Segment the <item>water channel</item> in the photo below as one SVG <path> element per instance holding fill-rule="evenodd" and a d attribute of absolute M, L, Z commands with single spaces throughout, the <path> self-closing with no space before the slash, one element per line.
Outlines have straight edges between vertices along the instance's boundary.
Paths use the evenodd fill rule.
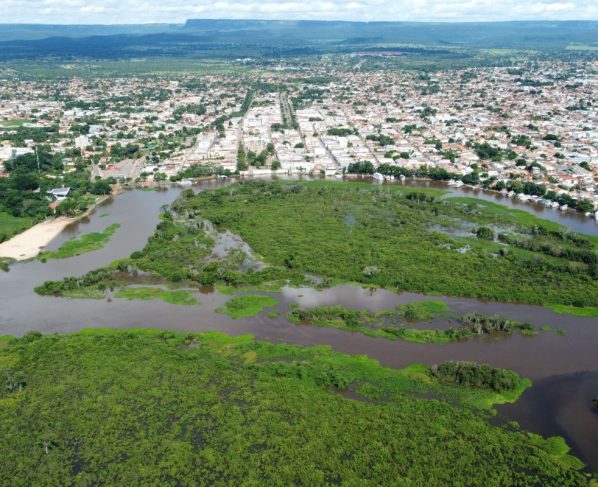
<path fill-rule="evenodd" d="M 123 328 L 148 327 L 190 331 L 217 330 L 235 335 L 250 333 L 261 339 L 305 345 L 328 344 L 336 350 L 352 354 L 365 354 L 389 366 L 400 367 L 413 363 L 436 363 L 446 360 L 472 360 L 511 369 L 533 380 L 535 384 L 515 404 L 498 406 L 498 420 L 517 420 L 523 428 L 546 436 L 560 435 L 566 438 L 573 451 L 594 470 L 598 470 L 598 414 L 592 408 L 591 399 L 598 395 L 598 319 L 560 315 L 539 306 L 484 301 L 475 299 L 442 297 L 457 316 L 476 310 L 484 314 L 497 314 L 563 331 L 565 336 L 544 331 L 533 337 L 515 335 L 498 338 L 487 336 L 449 344 L 419 344 L 373 338 L 336 329 L 294 325 L 283 319 L 291 303 L 297 302 L 304 306 L 342 304 L 353 308 L 388 309 L 401 303 L 429 298 L 416 294 L 364 289 L 354 286 L 339 286 L 321 291 L 305 288 L 285 288 L 274 296 L 280 301 L 281 318 L 269 318 L 264 315 L 244 320 L 235 320 L 213 311 L 230 297 L 216 293 L 198 293 L 198 304 L 193 306 L 170 305 L 161 301 L 95 300 L 70 299 L 37 296 L 32 289 L 45 281 L 80 275 L 128 255 L 143 246 L 157 224 L 161 207 L 172 202 L 180 192 L 178 187 L 161 191 L 128 191 L 103 203 L 87 218 L 69 227 L 48 245 L 46 249 L 55 249 L 74 236 L 104 229 L 114 222 L 122 226 L 103 249 L 67 259 L 42 262 L 35 260 L 12 265 L 9 272 L 0 272 L 0 333 L 19 336 L 30 330 L 46 332 L 67 332 L 89 327 Z M 423 185 L 448 189 L 453 195 L 478 197 L 524 210 L 587 234 L 598 235 L 598 225 L 592 219 L 511 200 L 497 193 L 461 188 L 448 188 L 441 183 L 407 181 L 409 185 Z M 227 183 L 209 181 L 194 188 L 198 191 Z M 448 321 L 438 320 L 434 327 L 448 326 Z"/>

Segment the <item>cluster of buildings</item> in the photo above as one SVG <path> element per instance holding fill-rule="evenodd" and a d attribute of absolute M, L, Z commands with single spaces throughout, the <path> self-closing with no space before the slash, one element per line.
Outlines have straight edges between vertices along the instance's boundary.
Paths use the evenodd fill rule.
<path fill-rule="evenodd" d="M 0 163 L 34 147 L 39 142 L 32 139 L 14 142 L 2 137 L 18 126 L 41 128 L 58 125 L 58 132 L 49 142 L 55 151 L 69 151 L 69 157 L 90 164 L 93 176 L 152 180 L 168 178 L 193 165 L 217 166 L 236 171 L 240 152 L 258 154 L 268 150 L 267 162 L 241 169 L 247 174 L 265 172 L 342 174 L 355 162 L 369 162 L 376 168 L 383 163 L 414 170 L 426 165 L 460 175 L 478 173 L 481 180 L 534 182 L 579 199 L 588 199 L 598 208 L 598 145 L 597 62 L 573 63 L 553 62 L 529 63 L 514 67 L 474 68 L 425 74 L 407 71 L 343 69 L 316 62 L 309 68 L 299 71 L 282 66 L 240 78 L 224 75 L 182 76 L 178 79 L 118 79 L 76 80 L 48 83 L 10 80 L 0 84 Z"/>

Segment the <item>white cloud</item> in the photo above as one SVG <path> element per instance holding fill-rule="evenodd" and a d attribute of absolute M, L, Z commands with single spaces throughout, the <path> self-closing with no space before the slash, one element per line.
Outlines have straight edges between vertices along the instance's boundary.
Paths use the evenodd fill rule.
<path fill-rule="evenodd" d="M 2 23 L 109 23 L 184 22 L 187 18 L 306 19 L 339 20 L 465 21 L 495 20 L 565 20 L 569 19 L 598 20 L 598 2 L 591 0 L 469 0 L 355 0 L 348 2 L 337 0 L 276 1 L 272 0 L 221 0 L 214 2 L 207 0 L 166 0 L 154 1 L 132 0 L 80 0 L 2 0 Z"/>

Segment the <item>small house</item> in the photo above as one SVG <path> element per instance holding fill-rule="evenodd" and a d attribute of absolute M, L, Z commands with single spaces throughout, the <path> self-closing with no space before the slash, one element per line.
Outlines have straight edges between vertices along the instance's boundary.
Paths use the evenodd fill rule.
<path fill-rule="evenodd" d="M 70 188 L 66 187 L 68 188 L 54 188 L 49 190 L 48 193 L 49 194 L 58 201 L 62 201 L 67 198 L 68 195 L 70 191 Z"/>

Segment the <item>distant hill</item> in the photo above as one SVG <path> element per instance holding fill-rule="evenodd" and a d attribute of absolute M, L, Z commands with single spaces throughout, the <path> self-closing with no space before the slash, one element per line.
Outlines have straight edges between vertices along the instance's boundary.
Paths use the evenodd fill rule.
<path fill-rule="evenodd" d="M 162 33 L 177 30 L 183 27 L 183 24 L 136 24 L 104 25 L 100 24 L 92 25 L 71 25 L 49 24 L 0 24 L 0 41 L 25 40 L 30 40 L 43 39 L 51 37 L 64 37 L 77 38 L 101 35 L 136 34 Z"/>
<path fill-rule="evenodd" d="M 449 23 L 311 21 L 190 19 L 185 24 L 78 25 L 0 24 L 0 60 L 23 59 L 48 56 L 110 58 L 125 58 L 137 56 L 224 57 L 256 56 L 261 57 L 334 52 L 346 52 L 366 48 L 411 47 L 485 49 L 504 48 L 538 50 L 561 50 L 571 44 L 598 45 L 598 21 L 537 21 Z"/>
<path fill-rule="evenodd" d="M 502 47 L 539 48 L 577 42 L 596 42 L 598 38 L 598 22 L 590 21 L 523 21 L 501 22 L 368 22 L 328 21 L 231 20 L 221 20 L 191 19 L 185 23 L 183 30 L 189 32 L 219 31 L 231 35 L 243 31 L 259 31 L 262 37 L 269 33 L 284 32 L 300 39 L 337 42 L 352 38 L 375 39 L 379 42 L 420 43 L 425 45 L 452 44 L 474 47 L 484 47 L 489 48 Z"/>

